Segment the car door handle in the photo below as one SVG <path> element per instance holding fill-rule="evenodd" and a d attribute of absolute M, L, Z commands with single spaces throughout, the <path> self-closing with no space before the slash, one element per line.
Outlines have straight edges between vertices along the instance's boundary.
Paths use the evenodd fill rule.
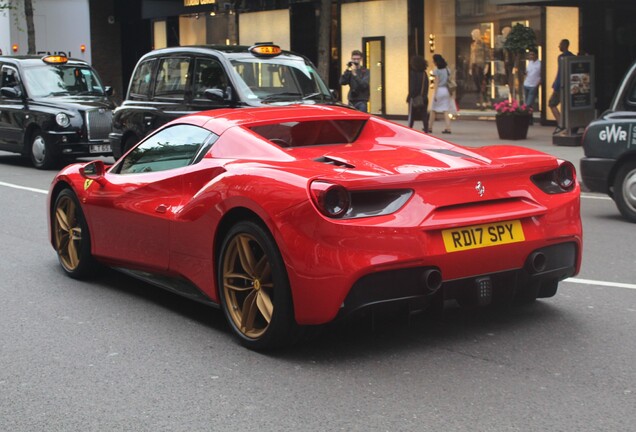
<path fill-rule="evenodd" d="M 167 209 L 168 211 L 168 206 L 164 204 L 161 204 L 157 206 L 155 210 L 158 213 L 166 213 Z"/>

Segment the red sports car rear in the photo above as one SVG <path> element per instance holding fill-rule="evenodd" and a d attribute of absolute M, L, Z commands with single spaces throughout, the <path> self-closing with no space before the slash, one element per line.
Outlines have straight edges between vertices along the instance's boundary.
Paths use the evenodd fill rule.
<path fill-rule="evenodd" d="M 524 302 L 555 295 L 559 281 L 577 273 L 581 262 L 582 231 L 579 213 L 579 188 L 572 163 L 514 145 L 465 149 L 376 117 L 343 108 L 316 106 L 212 111 L 178 119 L 151 135 L 107 169 L 101 162 L 66 167 L 54 180 L 50 195 L 51 239 L 65 271 L 72 277 L 85 277 L 97 262 L 113 266 L 156 285 L 201 301 L 220 305 L 239 339 L 248 347 L 259 349 L 283 344 L 292 339 L 298 326 L 325 323 L 359 309 L 398 301 L 418 303 L 418 308 L 443 304 L 444 300 L 455 299 L 462 305 L 484 305 L 496 301 Z"/>

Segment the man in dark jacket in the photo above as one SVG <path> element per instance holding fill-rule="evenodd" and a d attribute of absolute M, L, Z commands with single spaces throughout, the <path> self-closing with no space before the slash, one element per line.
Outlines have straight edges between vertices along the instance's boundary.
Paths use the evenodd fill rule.
<path fill-rule="evenodd" d="M 369 81 L 370 75 L 369 70 L 364 67 L 362 51 L 354 50 L 351 54 L 351 59 L 347 64 L 347 68 L 339 79 L 340 85 L 349 85 L 348 101 L 351 106 L 360 111 L 367 112 L 368 101 L 370 96 Z"/>

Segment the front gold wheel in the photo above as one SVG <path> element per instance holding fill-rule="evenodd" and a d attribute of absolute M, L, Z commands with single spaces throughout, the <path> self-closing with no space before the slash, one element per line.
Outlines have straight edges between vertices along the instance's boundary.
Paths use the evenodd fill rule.
<path fill-rule="evenodd" d="M 82 230 L 77 215 L 77 205 L 70 196 L 66 195 L 60 197 L 57 202 L 55 210 L 54 219 L 55 246 L 61 263 L 67 271 L 73 271 L 77 269 L 80 261 L 79 250 L 81 250 L 82 234 Z"/>
<path fill-rule="evenodd" d="M 53 245 L 57 253 L 60 264 L 66 273 L 73 278 L 83 278 L 91 275 L 98 268 L 91 254 L 91 247 L 90 236 L 81 207 L 74 193 L 70 189 L 65 189 L 58 194 L 51 212 L 51 221 Z"/>

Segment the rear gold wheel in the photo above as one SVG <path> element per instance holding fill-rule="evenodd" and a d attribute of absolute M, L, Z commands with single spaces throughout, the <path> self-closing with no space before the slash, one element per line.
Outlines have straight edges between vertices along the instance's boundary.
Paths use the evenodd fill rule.
<path fill-rule="evenodd" d="M 246 221 L 238 224 L 230 230 L 221 250 L 219 281 L 221 302 L 226 318 L 243 344 L 253 349 L 262 349 L 280 345 L 290 338 L 293 324 L 288 278 L 280 254 L 271 236 L 258 224 Z"/>
<path fill-rule="evenodd" d="M 223 265 L 224 295 L 228 303 L 228 311 L 234 323 L 246 337 L 257 338 L 265 333 L 270 323 L 274 310 L 274 306 L 271 300 L 274 288 L 269 260 L 255 238 L 247 234 L 239 234 L 232 238 L 229 244 Z"/>

